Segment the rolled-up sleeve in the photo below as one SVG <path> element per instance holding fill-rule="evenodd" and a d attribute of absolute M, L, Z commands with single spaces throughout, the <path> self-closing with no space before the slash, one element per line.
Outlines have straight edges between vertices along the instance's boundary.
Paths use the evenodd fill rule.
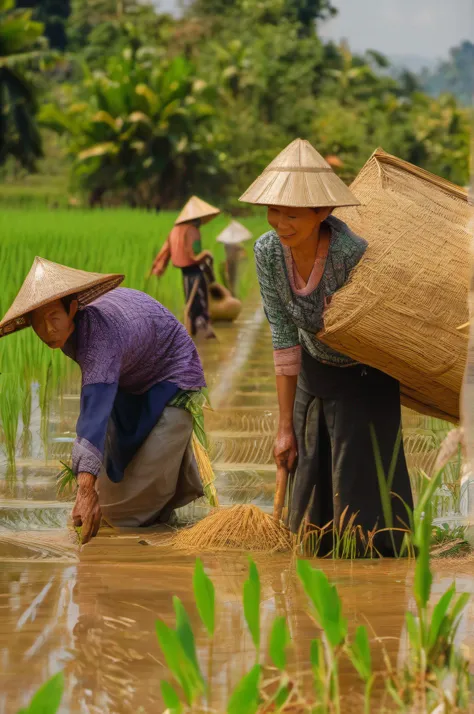
<path fill-rule="evenodd" d="M 286 313 L 275 286 L 275 280 L 265 254 L 265 249 L 260 247 L 257 242 L 255 246 L 255 255 L 257 274 L 265 314 L 270 326 L 274 351 L 275 374 L 280 375 L 291 376 L 299 374 L 301 362 L 301 347 L 297 328 Z"/>

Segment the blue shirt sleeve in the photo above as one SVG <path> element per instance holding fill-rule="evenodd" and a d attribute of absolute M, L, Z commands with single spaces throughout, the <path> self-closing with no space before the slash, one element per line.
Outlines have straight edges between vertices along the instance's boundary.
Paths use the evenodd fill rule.
<path fill-rule="evenodd" d="M 98 383 L 82 386 L 80 405 L 80 414 L 76 429 L 77 436 L 73 446 L 72 459 L 73 472 L 77 475 L 83 471 L 98 476 L 102 467 L 104 456 L 105 443 L 108 425 L 118 388 L 118 381 L 111 384 Z"/>

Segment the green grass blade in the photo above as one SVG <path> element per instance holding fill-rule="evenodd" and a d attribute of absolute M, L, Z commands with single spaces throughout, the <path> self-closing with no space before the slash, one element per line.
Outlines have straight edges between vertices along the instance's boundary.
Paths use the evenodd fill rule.
<path fill-rule="evenodd" d="M 227 706 L 227 714 L 256 714 L 259 706 L 259 687 L 261 675 L 261 667 L 257 663 L 248 674 L 244 676 L 235 689 L 231 696 Z"/>
<path fill-rule="evenodd" d="M 165 681 L 161 681 L 160 686 L 161 692 L 163 699 L 165 705 L 170 714 L 182 714 L 183 708 L 178 695 L 172 685 Z"/>
<path fill-rule="evenodd" d="M 194 635 L 188 615 L 180 599 L 177 596 L 173 597 L 173 602 L 176 618 L 176 632 L 182 647 L 186 655 L 195 668 L 196 676 L 198 679 L 202 680 L 202 676 L 200 670 L 197 655 Z"/>
<path fill-rule="evenodd" d="M 64 678 L 62 673 L 58 673 L 41 686 L 39 690 L 36 692 L 27 708 L 22 711 L 26 714 L 56 714 L 59 708 L 63 694 L 64 688 Z"/>
<path fill-rule="evenodd" d="M 197 608 L 201 619 L 210 637 L 213 637 L 215 630 L 215 589 L 212 582 L 205 572 L 203 564 L 201 560 L 197 558 L 193 578 L 193 587 Z"/>
<path fill-rule="evenodd" d="M 244 584 L 243 594 L 244 615 L 258 655 L 260 647 L 260 602 L 261 592 L 260 581 L 258 571 L 254 562 L 250 559 L 249 570 L 249 575 Z"/>
<path fill-rule="evenodd" d="M 455 594 L 455 586 L 454 582 L 447 591 L 442 596 L 435 607 L 432 614 L 428 639 L 428 646 L 431 650 L 435 645 L 441 630 L 443 622 L 446 616 L 448 609 Z"/>
<path fill-rule="evenodd" d="M 284 670 L 286 666 L 286 649 L 290 641 L 290 636 L 285 617 L 279 617 L 274 620 L 270 636 L 270 640 L 269 649 L 271 658 L 275 666 L 280 670 Z"/>

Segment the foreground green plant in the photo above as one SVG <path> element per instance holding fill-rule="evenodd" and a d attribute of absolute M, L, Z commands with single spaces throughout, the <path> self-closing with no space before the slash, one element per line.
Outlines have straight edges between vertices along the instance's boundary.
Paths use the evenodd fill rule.
<path fill-rule="evenodd" d="M 256 565 L 250 559 L 249 574 L 243 589 L 243 606 L 245 619 L 255 648 L 255 664 L 237 685 L 229 700 L 226 710 L 228 714 L 251 714 L 273 712 L 297 712 L 303 714 L 339 714 L 344 711 L 340 681 L 341 661 L 349 661 L 362 681 L 361 709 L 366 714 L 381 710 L 373 695 L 374 683 L 378 677 L 384 681 L 387 695 L 391 702 L 390 711 L 432 713 L 441 711 L 445 714 L 467 711 L 469 695 L 469 679 L 468 662 L 455 648 L 455 638 L 463 612 L 469 599 L 467 593 L 456 596 L 454 582 L 431 611 L 430 604 L 432 577 L 430 562 L 432 524 L 430 502 L 441 477 L 439 473 L 434 479 L 425 481 L 417 507 L 411 515 L 417 556 L 413 592 L 416 604 L 416 613 L 407 612 L 406 623 L 410 647 L 405 661 L 399 669 L 395 669 L 384 651 L 385 671 L 374 671 L 369 634 L 366 626 L 360 626 L 351 635 L 336 587 L 330 583 L 325 573 L 304 560 L 297 562 L 297 574 L 310 603 L 310 615 L 321 632 L 320 637 L 312 641 L 309 654 L 314 690 L 313 698 L 309 700 L 305 697 L 300 673 L 292 677 L 287 670 L 287 649 L 292 643 L 285 618 L 277 617 L 270 630 L 268 656 L 273 666 L 262 662 L 260 614 L 260 582 Z M 172 628 L 159 621 L 157 625 L 158 638 L 170 670 L 179 690 L 164 681 L 162 690 L 168 714 L 180 714 L 187 711 L 205 711 L 212 678 L 204 679 L 197 660 L 194 634 L 181 602 L 175 599 L 176 624 Z M 197 609 L 209 635 L 213 638 L 215 633 L 215 595 L 213 585 L 205 573 L 202 562 L 198 559 L 193 582 Z"/>
<path fill-rule="evenodd" d="M 400 673 L 391 671 L 387 686 L 391 695 L 402 711 L 407 707 L 415 707 L 416 711 L 432 712 L 441 704 L 443 712 L 467 710 L 469 699 L 469 676 L 468 661 L 456 651 L 455 640 L 462 614 L 470 598 L 468 593 L 457 596 L 454 582 L 444 594 L 430 614 L 429 606 L 432 584 L 432 573 L 430 567 L 430 553 L 432 530 L 432 496 L 440 482 L 441 472 L 431 479 L 425 479 L 420 499 L 414 511 L 414 542 L 417 552 L 414 585 L 414 593 L 416 604 L 416 613 L 407 612 L 406 623 L 409 641 L 409 655 Z"/>
<path fill-rule="evenodd" d="M 261 586 L 256 564 L 250 560 L 248 577 L 243 586 L 243 607 L 245 619 L 255 648 L 255 664 L 236 686 L 226 706 L 226 714 L 267 714 L 274 712 L 297 714 L 342 714 L 346 707 L 341 691 L 340 664 L 350 662 L 363 684 L 358 707 L 352 694 L 351 711 L 376 712 L 390 711 L 452 714 L 469 711 L 469 663 L 455 647 L 455 637 L 469 597 L 466 593 L 457 596 L 454 583 L 443 594 L 434 608 L 430 608 L 432 577 L 430 566 L 430 549 L 432 528 L 430 503 L 437 479 L 425 482 L 420 500 L 413 514 L 414 537 L 417 554 L 413 591 L 417 611 L 405 614 L 410 649 L 400 668 L 394 668 L 386 652 L 383 657 L 384 670 L 374 669 L 369 632 L 362 624 L 351 634 L 336 586 L 331 584 L 326 574 L 305 560 L 297 561 L 297 575 L 310 603 L 309 614 L 320 631 L 320 636 L 311 642 L 309 658 L 313 683 L 313 695 L 308 698 L 303 682 L 304 672 L 289 673 L 287 652 L 292 644 L 286 617 L 277 617 L 271 626 L 266 656 L 261 652 L 262 634 L 260 618 Z M 175 621 L 173 627 L 158 619 L 156 626 L 158 640 L 174 683 L 162 680 L 161 691 L 167 714 L 214 711 L 210 704 L 212 677 L 212 647 L 216 633 L 216 600 L 214 586 L 198 558 L 193 577 L 193 588 L 197 612 L 210 641 L 208 675 L 204 676 L 199 662 L 195 636 L 188 613 L 178 597 L 173 598 Z M 57 675 L 40 689 L 28 707 L 17 714 L 56 714 L 62 694 L 62 675 Z M 383 681 L 390 704 L 387 708 L 373 694 L 376 678 Z"/>
<path fill-rule="evenodd" d="M 60 705 L 64 688 L 64 678 L 62 673 L 58 673 L 45 683 L 35 694 L 31 700 L 28 707 L 20 709 L 17 714 L 56 714 Z"/>

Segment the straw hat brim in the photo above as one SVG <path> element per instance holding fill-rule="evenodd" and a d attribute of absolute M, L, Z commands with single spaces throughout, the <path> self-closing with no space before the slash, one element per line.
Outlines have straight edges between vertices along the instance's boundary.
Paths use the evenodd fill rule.
<path fill-rule="evenodd" d="M 30 317 L 31 312 L 59 299 L 74 295 L 79 302 L 79 310 L 108 292 L 118 287 L 123 281 L 126 276 L 117 274 L 107 274 L 94 279 L 87 283 L 82 287 L 75 286 L 58 291 L 44 299 L 37 302 L 33 301 L 29 304 L 21 305 L 16 306 L 16 300 L 1 322 L 0 323 L 0 338 L 13 333 L 30 326 Z"/>
<path fill-rule="evenodd" d="M 180 213 L 175 222 L 175 225 L 178 225 L 200 219 L 202 223 L 206 223 L 219 214 L 220 210 L 205 201 L 197 196 L 192 196 L 187 202 Z"/>
<path fill-rule="evenodd" d="M 235 221 L 233 221 L 217 236 L 216 241 L 226 245 L 237 245 L 253 238 L 252 233 L 243 225 Z"/>
<path fill-rule="evenodd" d="M 220 214 L 220 211 L 216 209 L 215 212 L 202 216 L 196 216 L 192 218 L 181 219 L 181 220 L 177 219 L 174 225 L 181 225 L 187 223 L 191 223 L 199 218 L 201 225 L 203 225 L 209 222 Z"/>
<path fill-rule="evenodd" d="M 274 167 L 263 172 L 240 198 L 241 202 L 249 203 L 255 205 L 295 207 L 303 208 L 338 207 L 359 206 L 360 202 L 351 191 L 330 167 L 326 168 Z"/>

